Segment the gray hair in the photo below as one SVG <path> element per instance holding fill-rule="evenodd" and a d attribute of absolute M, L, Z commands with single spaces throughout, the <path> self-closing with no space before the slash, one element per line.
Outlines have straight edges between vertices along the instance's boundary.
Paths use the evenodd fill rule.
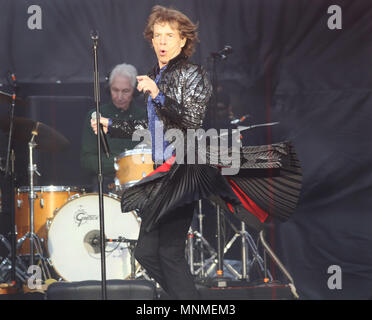
<path fill-rule="evenodd" d="M 132 65 L 124 63 L 122 64 L 116 65 L 110 73 L 109 82 L 110 87 L 113 81 L 114 77 L 118 76 L 122 76 L 127 78 L 130 80 L 132 87 L 135 87 L 137 74 L 138 74 L 136 68 Z"/>

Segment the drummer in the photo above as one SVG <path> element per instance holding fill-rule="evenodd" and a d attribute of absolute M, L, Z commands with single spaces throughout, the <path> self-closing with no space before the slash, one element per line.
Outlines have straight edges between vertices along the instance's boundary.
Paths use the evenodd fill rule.
<path fill-rule="evenodd" d="M 133 95 L 136 82 L 137 71 L 135 67 L 129 64 L 124 63 L 115 66 L 110 74 L 109 83 L 111 98 L 110 102 L 101 106 L 100 107 L 101 116 L 113 119 L 132 120 L 136 119 L 141 120 L 147 118 L 147 113 L 142 101 L 138 99 L 133 99 Z M 92 188 L 91 192 L 98 192 L 97 173 L 98 173 L 97 146 L 97 137 L 91 129 L 90 122 L 92 115 L 96 110 L 92 109 L 87 113 L 83 127 L 81 152 L 80 156 L 81 166 L 87 173 L 90 176 Z M 104 177 L 103 186 L 103 191 L 106 193 L 112 191 L 115 175 L 114 162 L 114 157 L 127 150 L 133 149 L 138 142 L 127 139 L 110 138 L 112 136 L 106 135 L 111 157 L 107 158 L 102 148 L 102 172 Z"/>

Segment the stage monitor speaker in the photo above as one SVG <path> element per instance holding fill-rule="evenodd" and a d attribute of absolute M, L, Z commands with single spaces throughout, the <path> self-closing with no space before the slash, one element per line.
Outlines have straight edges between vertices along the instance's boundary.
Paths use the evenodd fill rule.
<path fill-rule="evenodd" d="M 55 282 L 49 285 L 46 294 L 46 300 L 102 300 L 101 281 L 91 280 L 90 281 L 70 282 Z M 107 280 L 106 284 L 107 294 L 107 300 L 156 300 L 156 290 L 155 285 L 153 282 L 146 280 Z"/>

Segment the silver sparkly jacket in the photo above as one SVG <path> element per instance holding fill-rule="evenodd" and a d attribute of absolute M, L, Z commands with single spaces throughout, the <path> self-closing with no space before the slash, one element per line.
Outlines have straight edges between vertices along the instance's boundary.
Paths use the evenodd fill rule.
<path fill-rule="evenodd" d="M 159 90 L 165 95 L 165 101 L 163 106 L 156 106 L 156 114 L 163 123 L 165 130 L 172 129 L 179 129 L 184 132 L 188 129 L 197 129 L 202 126 L 208 102 L 212 93 L 212 87 L 205 70 L 199 65 L 190 62 L 184 55 L 180 54 L 169 62 L 167 67 L 164 71 L 158 84 Z M 134 131 L 141 128 L 148 129 L 148 124 L 146 120 L 136 120 L 126 121 L 113 119 L 110 129 L 110 134 L 114 137 L 123 138 L 127 138 L 131 137 Z M 159 70 L 158 65 L 147 75 L 154 80 Z M 148 94 L 145 94 L 145 102 L 148 98 Z"/>

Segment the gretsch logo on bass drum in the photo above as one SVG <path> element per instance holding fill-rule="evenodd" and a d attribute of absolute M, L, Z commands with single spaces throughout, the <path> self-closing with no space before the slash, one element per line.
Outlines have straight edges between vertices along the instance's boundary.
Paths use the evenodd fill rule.
<path fill-rule="evenodd" d="M 74 220 L 75 222 L 78 226 L 79 228 L 83 223 L 84 225 L 87 221 L 91 221 L 98 220 L 98 216 L 96 215 L 89 215 L 86 211 L 82 206 L 79 206 L 79 207 L 75 213 L 74 216 Z"/>

